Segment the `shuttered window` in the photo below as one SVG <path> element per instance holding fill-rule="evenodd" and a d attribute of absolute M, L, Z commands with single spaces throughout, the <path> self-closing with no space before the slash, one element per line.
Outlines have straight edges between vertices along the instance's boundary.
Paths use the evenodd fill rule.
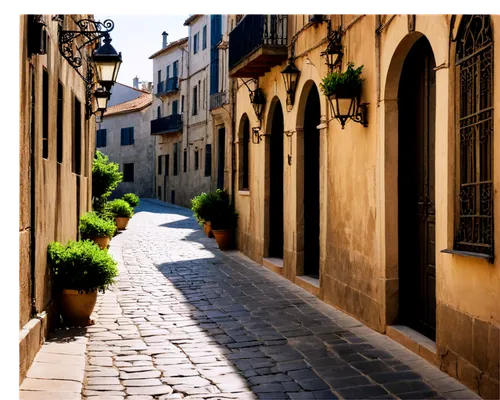
<path fill-rule="evenodd" d="M 134 127 L 128 127 L 126 128 L 122 128 L 121 131 L 121 145 L 130 145 L 134 144 Z"/>

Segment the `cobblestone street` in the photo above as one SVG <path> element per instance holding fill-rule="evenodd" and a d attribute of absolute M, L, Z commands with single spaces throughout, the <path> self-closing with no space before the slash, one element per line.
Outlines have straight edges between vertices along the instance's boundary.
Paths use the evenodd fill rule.
<path fill-rule="evenodd" d="M 112 240 L 110 251 L 119 263 L 120 275 L 116 285 L 99 298 L 95 310 L 96 324 L 87 329 L 88 338 L 83 395 L 87 399 L 274 399 L 399 398 L 403 399 L 440 398 L 472 399 L 478 397 L 455 380 L 384 335 L 379 334 L 338 310 L 324 303 L 301 288 L 236 252 L 220 252 L 214 239 L 208 239 L 193 219 L 189 210 L 161 205 L 155 201 L 143 200 L 127 229 Z"/>

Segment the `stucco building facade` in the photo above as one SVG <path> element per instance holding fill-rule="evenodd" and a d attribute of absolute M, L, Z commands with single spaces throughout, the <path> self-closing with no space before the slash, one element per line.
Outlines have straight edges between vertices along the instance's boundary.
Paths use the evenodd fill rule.
<path fill-rule="evenodd" d="M 98 123 L 98 128 L 96 132 L 96 148 L 108 156 L 110 161 L 118 163 L 123 174 L 123 180 L 113 192 L 111 197 L 120 197 L 127 193 L 133 193 L 140 197 L 154 198 L 154 139 L 150 134 L 149 125 L 152 118 L 152 93 L 130 89 L 140 92 L 140 97 L 109 107 L 105 113 L 102 122 Z"/>
<path fill-rule="evenodd" d="M 19 377 L 21 382 L 55 320 L 55 303 L 52 296 L 51 272 L 47 262 L 47 245 L 53 241 L 65 242 L 78 239 L 79 216 L 91 209 L 91 168 L 95 145 L 95 117 L 86 115 L 86 84 L 78 72 L 85 76 L 87 64 L 75 69 L 60 54 L 58 44 L 58 29 L 77 30 L 76 21 L 87 18 L 93 19 L 93 15 L 67 15 L 62 17 L 55 15 L 20 15 L 19 71 L 20 75 L 19 89 L 20 97 L 20 182 L 19 231 Z M 84 61 L 93 49 L 94 44 L 81 47 Z"/>
<path fill-rule="evenodd" d="M 216 182 L 214 174 L 213 121 L 210 109 L 210 99 L 211 31 L 211 16 L 195 14 L 188 18 L 183 25 L 188 27 L 189 36 L 168 44 L 168 33 L 163 32 L 162 48 L 149 57 L 153 62 L 155 99 L 153 105 L 153 119 L 151 123 L 151 133 L 156 139 L 155 153 L 156 198 L 167 202 L 190 207 L 192 198 L 202 192 L 214 190 Z M 215 65 L 215 72 L 219 74 L 218 65 Z M 218 32 L 217 37 L 221 38 L 223 34 Z M 218 27 L 222 31 L 222 26 L 219 22 Z M 219 88 L 217 81 L 217 93 Z"/>
<path fill-rule="evenodd" d="M 311 15 L 243 16 L 230 15 L 227 20 L 229 35 L 229 76 L 236 87 L 233 143 L 235 154 L 231 188 L 238 213 L 237 246 L 243 253 L 381 332 L 386 333 L 487 398 L 499 397 L 500 264 L 498 257 L 500 219 L 492 212 L 500 208 L 500 202 L 495 189 L 500 183 L 500 172 L 492 152 L 499 147 L 500 135 L 494 135 L 494 127 L 500 126 L 500 116 L 492 111 L 500 105 L 500 90 L 494 90 L 494 77 L 500 76 L 500 50 L 492 44 L 500 40 L 499 16 L 419 15 Z M 366 126 L 350 120 L 342 130 L 319 86 L 328 71 L 324 55 L 330 34 L 337 29 L 341 34 L 342 51 L 341 70 L 345 72 L 348 61 L 363 67 L 360 103 L 367 103 Z M 290 56 L 300 72 L 293 104 L 288 104 L 282 73 Z M 259 87 L 266 98 L 261 120 L 257 118 L 249 93 Z"/>

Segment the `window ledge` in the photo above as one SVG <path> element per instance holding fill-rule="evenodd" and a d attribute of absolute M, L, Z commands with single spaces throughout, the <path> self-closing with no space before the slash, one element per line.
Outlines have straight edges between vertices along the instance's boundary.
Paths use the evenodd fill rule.
<path fill-rule="evenodd" d="M 493 263 L 494 260 L 494 256 L 487 254 L 481 253 L 477 253 L 464 251 L 452 249 L 444 249 L 440 251 L 443 253 L 455 255 L 466 257 L 478 258 L 487 260 L 489 263 Z"/>
<path fill-rule="evenodd" d="M 250 191 L 248 190 L 239 190 L 238 193 L 240 195 L 246 196 L 250 196 Z"/>

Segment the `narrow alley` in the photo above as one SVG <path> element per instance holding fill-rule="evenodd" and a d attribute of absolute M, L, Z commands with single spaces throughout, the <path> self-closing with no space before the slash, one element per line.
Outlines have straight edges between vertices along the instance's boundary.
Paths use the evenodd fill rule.
<path fill-rule="evenodd" d="M 35 360 L 20 391 L 20 399 L 78 399 L 80 389 L 84 399 L 334 399 L 396 398 L 407 399 L 435 398 L 472 399 L 479 397 L 457 381 L 387 337 L 368 328 L 355 319 L 326 304 L 304 290 L 235 251 L 221 252 L 214 241 L 203 234 L 187 209 L 165 205 L 156 200 L 143 200 L 128 228 L 112 240 L 109 251 L 119 263 L 120 275 L 113 289 L 99 295 L 94 314 L 96 325 L 86 328 L 85 375 L 74 369 L 83 369 L 83 365 L 60 366 L 75 356 L 46 353 L 53 343 L 48 339 Z M 49 384 L 40 389 L 32 386 L 48 380 L 67 384 L 72 381 L 74 393 L 58 393 L 64 397 L 51 397 Z M 82 336 L 73 345 L 81 345 Z"/>

